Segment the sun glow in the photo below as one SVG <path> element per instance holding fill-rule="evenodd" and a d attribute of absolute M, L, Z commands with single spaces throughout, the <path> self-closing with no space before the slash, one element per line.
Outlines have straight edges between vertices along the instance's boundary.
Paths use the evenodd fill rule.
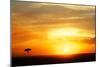
<path fill-rule="evenodd" d="M 55 53 L 59 55 L 63 55 L 76 54 L 80 52 L 82 47 L 81 45 L 77 44 L 59 44 L 61 45 L 56 45 L 55 48 Z"/>
<path fill-rule="evenodd" d="M 53 29 L 48 32 L 48 38 L 53 39 L 61 38 L 68 37 L 93 37 L 93 35 L 88 33 L 88 32 L 85 31 L 77 28 L 59 28 L 57 29 Z"/>
<path fill-rule="evenodd" d="M 51 35 L 56 36 L 73 36 L 78 35 L 76 34 L 80 31 L 78 29 L 70 28 L 66 29 L 68 28 L 61 28 L 59 29 L 54 29 L 50 31 Z"/>
<path fill-rule="evenodd" d="M 57 28 L 59 29 L 55 28 L 57 29 L 53 29 L 48 32 L 48 36 L 49 40 L 52 44 L 54 44 L 53 48 L 54 46 L 54 53 L 60 55 L 67 55 L 76 54 L 84 52 L 85 49 L 82 48 L 84 48 L 88 49 L 86 48 L 87 46 L 87 45 L 83 43 L 78 43 L 77 41 L 73 41 L 78 39 L 75 38 L 80 37 L 78 38 L 83 37 L 89 37 L 93 35 L 89 35 L 86 31 L 84 34 L 84 31 L 80 29 L 74 28 Z M 74 40 L 71 39 L 73 38 Z"/>
<path fill-rule="evenodd" d="M 65 52 L 69 51 L 69 48 L 63 48 L 64 53 Z"/>

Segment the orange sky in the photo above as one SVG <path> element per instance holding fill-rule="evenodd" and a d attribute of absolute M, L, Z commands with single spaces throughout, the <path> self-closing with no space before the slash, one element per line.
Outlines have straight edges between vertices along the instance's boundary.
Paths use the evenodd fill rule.
<path fill-rule="evenodd" d="M 70 54 L 87 53 L 94 53 L 95 51 L 95 6 L 88 6 L 78 5 L 60 4 L 40 3 L 24 2 L 17 2 L 13 5 L 12 14 L 12 50 L 13 56 L 25 56 L 25 52 L 24 49 L 27 48 L 31 48 L 30 55 L 34 56 L 35 55 L 65 55 Z"/>

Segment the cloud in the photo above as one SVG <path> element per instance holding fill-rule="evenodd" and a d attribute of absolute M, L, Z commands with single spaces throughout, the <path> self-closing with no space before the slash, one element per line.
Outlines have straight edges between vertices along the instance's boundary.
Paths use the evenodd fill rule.
<path fill-rule="evenodd" d="M 27 27 L 29 29 L 37 29 L 37 28 L 39 29 L 40 27 L 44 29 L 46 26 L 46 28 L 50 27 L 65 26 L 73 26 L 82 28 L 86 29 L 90 29 L 92 30 L 95 26 L 95 6 L 89 6 L 77 5 L 57 4 L 44 3 L 28 2 L 16 2 L 16 5 L 15 3 L 12 11 L 12 17 L 13 15 L 12 20 L 14 25 L 15 24 L 19 25 L 23 27 Z M 86 27 L 83 26 L 88 26 Z"/>

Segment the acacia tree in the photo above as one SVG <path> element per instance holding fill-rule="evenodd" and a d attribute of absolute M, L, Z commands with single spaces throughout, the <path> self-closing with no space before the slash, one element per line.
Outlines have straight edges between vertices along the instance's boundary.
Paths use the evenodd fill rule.
<path fill-rule="evenodd" d="M 28 54 L 26 55 L 29 55 L 29 51 L 31 51 L 31 49 L 30 48 L 26 48 L 24 51 Z"/>

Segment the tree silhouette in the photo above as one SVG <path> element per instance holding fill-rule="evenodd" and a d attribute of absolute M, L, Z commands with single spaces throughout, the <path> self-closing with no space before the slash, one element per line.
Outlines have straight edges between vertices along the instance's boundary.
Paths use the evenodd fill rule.
<path fill-rule="evenodd" d="M 29 55 L 29 51 L 31 51 L 31 49 L 29 48 L 27 48 L 23 51 L 26 51 L 27 55 Z"/>

